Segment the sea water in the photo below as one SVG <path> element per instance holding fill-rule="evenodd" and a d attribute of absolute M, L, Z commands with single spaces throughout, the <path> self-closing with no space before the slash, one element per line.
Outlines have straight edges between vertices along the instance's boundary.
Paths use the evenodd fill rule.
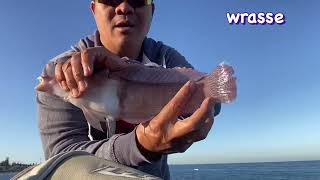
<path fill-rule="evenodd" d="M 18 173 L 9 172 L 11 173 L 0 173 L 0 180 L 7 180 L 11 178 L 16 174 Z"/>
<path fill-rule="evenodd" d="M 176 180 L 320 180 L 320 161 L 302 161 L 298 162 L 285 162 L 251 163 L 223 164 L 189 165 L 170 165 L 171 179 Z"/>

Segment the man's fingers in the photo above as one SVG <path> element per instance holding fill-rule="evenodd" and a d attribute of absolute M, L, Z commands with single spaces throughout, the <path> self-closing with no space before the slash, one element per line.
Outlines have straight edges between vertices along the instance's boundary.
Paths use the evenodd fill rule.
<path fill-rule="evenodd" d="M 210 123 L 208 120 L 208 118 L 212 118 L 213 120 L 213 108 L 214 104 L 212 99 L 210 98 L 206 98 L 202 103 L 201 105 L 190 117 L 176 123 L 176 134 L 180 135 L 178 136 L 183 136 L 183 135 L 188 133 L 197 131 L 202 128 L 203 128 L 204 124 Z"/>
<path fill-rule="evenodd" d="M 69 90 L 70 92 L 70 90 L 67 85 L 66 80 L 62 80 L 64 81 L 61 81 L 61 85 L 64 90 L 68 92 Z"/>
<path fill-rule="evenodd" d="M 96 60 L 95 55 L 93 49 L 86 49 L 81 52 L 81 63 L 84 74 L 84 76 L 88 77 L 88 76 L 92 75 L 94 66 L 94 61 Z"/>
<path fill-rule="evenodd" d="M 206 98 L 202 103 L 200 107 L 185 121 L 190 121 L 192 125 L 193 124 L 200 124 L 201 126 L 202 121 L 204 121 L 208 118 L 213 116 L 213 109 L 214 103 L 212 98 Z"/>
<path fill-rule="evenodd" d="M 214 117 L 213 116 L 208 118 L 207 119 L 205 122 L 204 126 L 204 130 L 202 132 L 203 136 L 204 134 L 205 136 L 206 137 L 212 128 L 214 121 Z"/>
<path fill-rule="evenodd" d="M 212 127 L 214 120 L 214 118 L 209 116 L 202 122 L 201 126 L 199 126 L 196 128 L 191 125 L 192 126 L 186 124 L 185 120 L 177 122 L 179 125 L 180 126 L 179 130 L 177 129 L 174 134 L 175 134 L 177 138 L 183 140 L 182 142 L 187 143 L 192 143 L 203 140 L 206 138 L 209 132 Z M 175 127 L 177 127 L 176 125 Z"/>
<path fill-rule="evenodd" d="M 74 77 L 74 78 L 76 81 L 80 81 L 83 80 L 83 71 L 81 63 L 81 55 L 80 53 L 76 53 L 72 56 L 71 60 L 71 64 L 72 70 Z"/>
<path fill-rule="evenodd" d="M 72 68 L 71 66 L 71 62 L 68 61 L 64 63 L 62 67 L 63 72 L 66 80 L 66 83 L 68 87 L 71 91 L 73 96 L 76 97 L 80 96 L 79 95 L 79 93 L 78 89 L 77 84 L 73 76 Z"/>
<path fill-rule="evenodd" d="M 199 141 L 204 140 L 207 136 L 212 127 L 214 120 L 214 118 L 208 117 L 205 121 L 203 125 L 199 130 L 195 131 L 190 139 L 193 141 L 191 142 L 195 142 Z"/>
<path fill-rule="evenodd" d="M 58 63 L 57 63 L 55 67 L 55 78 L 59 83 L 63 80 L 65 79 L 62 71 L 62 64 Z"/>
<path fill-rule="evenodd" d="M 55 78 L 58 83 L 61 87 L 63 89 L 66 91 L 69 91 L 69 89 L 66 85 L 65 78 L 64 74 L 62 70 L 62 64 L 58 63 L 57 63 L 55 67 Z"/>
<path fill-rule="evenodd" d="M 81 63 L 81 54 L 79 53 L 77 53 L 73 55 L 71 59 L 71 64 L 73 76 L 78 86 L 80 92 L 84 92 L 87 86 L 85 80 L 84 81 L 84 76 L 83 67 Z"/>
<path fill-rule="evenodd" d="M 188 81 L 178 92 L 170 101 L 161 111 L 158 115 L 159 116 L 163 119 L 164 119 L 163 123 L 165 123 L 168 121 L 172 121 L 172 119 L 177 119 L 178 115 L 180 115 L 183 110 L 183 109 L 191 97 L 196 88 L 196 84 L 194 82 L 190 81 Z"/>
<path fill-rule="evenodd" d="M 183 153 L 194 143 L 189 143 L 185 142 L 183 143 L 180 142 L 176 143 L 172 143 L 172 146 L 176 148 L 164 151 L 165 154 L 181 153 Z"/>
<path fill-rule="evenodd" d="M 109 53 L 108 59 L 107 59 L 103 62 L 105 66 L 106 67 L 111 71 L 118 71 L 128 66 L 127 62 L 123 59 L 113 55 L 114 54 Z"/>

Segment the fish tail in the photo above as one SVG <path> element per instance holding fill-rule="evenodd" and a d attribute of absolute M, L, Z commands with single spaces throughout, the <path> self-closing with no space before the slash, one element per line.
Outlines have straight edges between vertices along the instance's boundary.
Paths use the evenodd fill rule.
<path fill-rule="evenodd" d="M 207 97 L 209 96 L 222 103 L 231 103 L 236 98 L 237 94 L 236 79 L 237 78 L 232 75 L 234 75 L 234 71 L 232 67 L 232 66 L 229 65 L 224 63 L 222 63 L 217 66 L 215 70 L 204 78 L 204 91 Z"/>

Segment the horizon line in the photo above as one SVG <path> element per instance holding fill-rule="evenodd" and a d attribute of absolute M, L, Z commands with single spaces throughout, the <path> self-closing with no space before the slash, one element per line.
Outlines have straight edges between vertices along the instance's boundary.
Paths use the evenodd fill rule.
<path fill-rule="evenodd" d="M 244 162 L 223 162 L 207 163 L 182 163 L 184 164 L 180 163 L 170 163 L 167 165 L 207 165 L 220 164 L 218 165 L 227 164 L 250 164 L 267 163 L 279 163 L 296 162 L 307 162 L 320 161 L 320 159 L 315 159 L 317 160 L 296 160 L 280 161 L 260 161 Z"/>

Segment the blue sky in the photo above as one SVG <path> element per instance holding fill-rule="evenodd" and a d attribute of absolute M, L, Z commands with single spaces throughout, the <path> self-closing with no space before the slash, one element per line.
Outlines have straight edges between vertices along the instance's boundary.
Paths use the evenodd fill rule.
<path fill-rule="evenodd" d="M 318 10 L 320 6 L 320 2 L 315 0 L 303 1 L 220 1 L 204 0 L 200 1 L 166 0 L 156 0 L 156 10 L 149 36 L 161 41 L 177 49 L 200 71 L 209 72 L 221 61 L 229 62 L 235 69 L 238 80 L 238 97 L 234 103 L 223 105 L 221 113 L 215 120 L 214 126 L 206 140 L 195 144 L 185 153 L 170 156 L 169 163 L 212 163 L 302 160 L 320 160 L 320 114 L 319 110 L 320 94 L 319 74 L 320 64 L 320 26 Z M 27 162 L 38 162 L 43 159 L 41 143 L 37 127 L 37 114 L 34 88 L 37 83 L 36 79 L 43 67 L 49 59 L 66 50 L 84 36 L 95 31 L 95 25 L 89 9 L 89 1 L 61 0 L 41 2 L 32 0 L 27 2 L 4 1 L 0 7 L 0 57 L 1 63 L 0 80 L 1 84 L 0 93 L 1 104 L 0 113 L 0 160 L 8 156 L 14 161 Z M 227 12 L 235 13 L 240 12 L 282 12 L 286 17 L 286 25 L 228 25 L 226 16 Z"/>

